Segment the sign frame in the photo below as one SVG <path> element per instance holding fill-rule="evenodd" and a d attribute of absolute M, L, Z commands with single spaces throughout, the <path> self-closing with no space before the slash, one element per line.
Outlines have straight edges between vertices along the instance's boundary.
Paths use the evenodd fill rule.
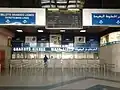
<path fill-rule="evenodd" d="M 92 13 L 107 13 L 116 14 L 120 13 L 120 9 L 89 9 L 85 8 L 87 9 L 83 9 L 83 19 L 82 17 L 83 21 L 83 26 L 103 26 L 107 27 L 105 26 L 110 27 L 120 27 L 120 25 L 92 25 Z"/>
<path fill-rule="evenodd" d="M 46 15 L 46 24 L 45 28 L 48 29 L 58 29 L 56 30 L 60 29 L 58 30 L 63 29 L 68 29 L 66 30 L 71 29 L 75 29 L 75 30 L 79 29 L 83 29 L 83 23 L 82 19 L 83 21 L 82 17 L 83 19 L 82 13 L 82 9 L 79 9 L 81 14 L 81 21 L 80 19 L 81 23 L 81 27 L 79 28 L 75 27 L 77 28 L 66 28 L 62 27 L 58 28 L 51 28 L 47 27 L 47 13 Z M 67 9 L 70 10 L 74 10 L 72 9 Z M 55 9 L 58 10 L 59 12 L 59 9 Z M 47 8 L 46 11 L 47 12 Z M 52 10 L 51 8 L 50 10 Z M 53 10 L 54 10 L 54 9 L 53 8 Z"/>
<path fill-rule="evenodd" d="M 92 13 L 92 25 L 105 26 L 110 26 L 108 25 L 113 26 L 120 26 L 120 13 L 113 13 L 115 14 L 111 13 Z"/>
<path fill-rule="evenodd" d="M 25 12 L 0 12 L 0 25 L 35 25 L 36 23 L 36 13 L 34 12 L 30 12 L 32 13 L 28 12 L 29 13 Z"/>
<path fill-rule="evenodd" d="M 9 26 L 45 26 L 46 24 L 46 9 L 44 8 L 0 8 L 0 12 L 14 13 L 35 13 L 36 15 L 35 16 L 36 20 L 35 18 L 35 24 L 0 24 L 0 26 L 4 26 L 2 25 Z"/>

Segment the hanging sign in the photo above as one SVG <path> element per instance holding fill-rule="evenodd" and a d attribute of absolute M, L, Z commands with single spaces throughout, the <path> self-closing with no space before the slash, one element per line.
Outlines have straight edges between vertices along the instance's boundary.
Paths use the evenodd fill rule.
<path fill-rule="evenodd" d="M 92 25 L 96 25 L 100 26 L 101 25 L 105 26 L 112 25 L 120 25 L 120 13 L 92 13 Z"/>
<path fill-rule="evenodd" d="M 28 13 L 22 12 L 24 13 L 20 12 L 21 13 L 13 12 L 0 12 L 0 24 L 4 25 L 2 24 L 7 25 L 25 25 L 23 24 L 27 25 L 25 24 L 31 25 L 36 24 L 36 19 L 35 21 L 36 17 L 36 13 Z"/>

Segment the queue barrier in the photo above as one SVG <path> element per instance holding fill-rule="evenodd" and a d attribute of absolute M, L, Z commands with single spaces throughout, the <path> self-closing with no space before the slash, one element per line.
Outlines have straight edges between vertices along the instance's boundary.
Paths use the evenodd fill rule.
<path fill-rule="evenodd" d="M 101 74 L 106 75 L 115 74 L 113 75 L 117 76 L 117 73 L 112 70 L 116 68 L 116 65 L 114 64 L 105 64 L 107 63 L 102 64 L 96 63 L 94 64 L 90 63 L 82 64 L 78 62 L 73 62 L 76 64 L 74 64 L 70 62 L 67 62 L 64 66 L 64 61 L 63 63 L 60 63 L 60 65 L 59 70 L 60 68 L 62 72 L 60 73 L 64 73 L 66 69 L 70 72 L 74 74 L 76 71 L 80 74 L 87 75 L 99 75 Z M 23 61 L 25 62 L 21 61 L 16 63 L 12 63 L 12 61 L 10 64 L 10 68 L 11 72 L 13 70 L 17 70 L 15 71 L 20 70 L 21 70 L 22 73 L 22 70 L 26 69 L 28 71 L 32 71 L 30 72 L 34 71 L 32 72 L 36 71 L 36 72 L 40 70 L 42 71 L 42 74 L 45 74 L 43 73 L 47 70 L 45 69 L 51 69 L 52 71 L 52 75 L 54 75 L 56 71 L 56 69 L 58 69 L 56 62 L 51 62 L 54 64 L 49 68 L 49 62 L 47 67 L 46 68 L 43 61 L 39 60 L 37 60 L 36 63 L 33 64 L 32 61 Z M 67 66 L 66 68 L 65 66 L 66 64 Z"/>

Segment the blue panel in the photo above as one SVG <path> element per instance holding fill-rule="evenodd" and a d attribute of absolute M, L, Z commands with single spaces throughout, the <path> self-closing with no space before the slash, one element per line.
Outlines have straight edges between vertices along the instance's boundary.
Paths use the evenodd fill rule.
<path fill-rule="evenodd" d="M 86 39 L 86 43 L 80 44 L 79 44 L 76 46 L 74 51 L 85 52 L 98 52 L 99 50 L 99 37 L 98 36 L 90 35 L 92 36 L 87 36 Z"/>
<path fill-rule="evenodd" d="M 117 14 L 111 13 L 92 13 L 92 25 L 114 25 L 112 26 L 116 25 L 120 25 L 120 13 L 115 13 Z"/>
<path fill-rule="evenodd" d="M 4 12 L 0 12 L 0 24 L 12 24 L 10 25 L 14 24 L 12 25 L 21 24 L 36 24 L 35 20 L 36 21 L 35 19 L 37 18 L 35 16 L 37 15 L 34 13 L 24 13 L 20 12 L 22 13 L 18 13 Z"/>
<path fill-rule="evenodd" d="M 67 46 L 69 47 L 56 47 L 50 48 L 52 47 L 46 47 L 44 44 L 44 47 L 39 47 L 41 46 L 36 47 L 38 46 L 34 47 L 29 47 L 31 46 L 27 45 L 23 47 L 13 46 L 13 51 L 48 51 L 61 52 L 65 51 L 66 52 L 73 52 L 71 51 L 80 52 L 98 52 L 99 50 L 99 37 L 95 35 L 89 35 L 91 36 L 87 36 L 86 39 L 86 43 L 80 44 L 79 44 L 74 47 L 70 46 L 72 47 Z M 26 48 L 32 48 L 30 50 Z M 69 44 L 67 42 L 63 43 L 66 44 L 66 43 Z M 25 48 L 26 49 L 21 49 L 21 48 Z"/>

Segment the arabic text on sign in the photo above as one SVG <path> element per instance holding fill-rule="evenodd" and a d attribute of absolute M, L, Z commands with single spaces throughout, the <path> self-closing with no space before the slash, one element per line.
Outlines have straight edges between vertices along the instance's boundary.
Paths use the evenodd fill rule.
<path fill-rule="evenodd" d="M 109 19 L 116 18 L 120 19 L 120 14 L 95 14 L 94 13 L 93 18 L 108 18 Z"/>

